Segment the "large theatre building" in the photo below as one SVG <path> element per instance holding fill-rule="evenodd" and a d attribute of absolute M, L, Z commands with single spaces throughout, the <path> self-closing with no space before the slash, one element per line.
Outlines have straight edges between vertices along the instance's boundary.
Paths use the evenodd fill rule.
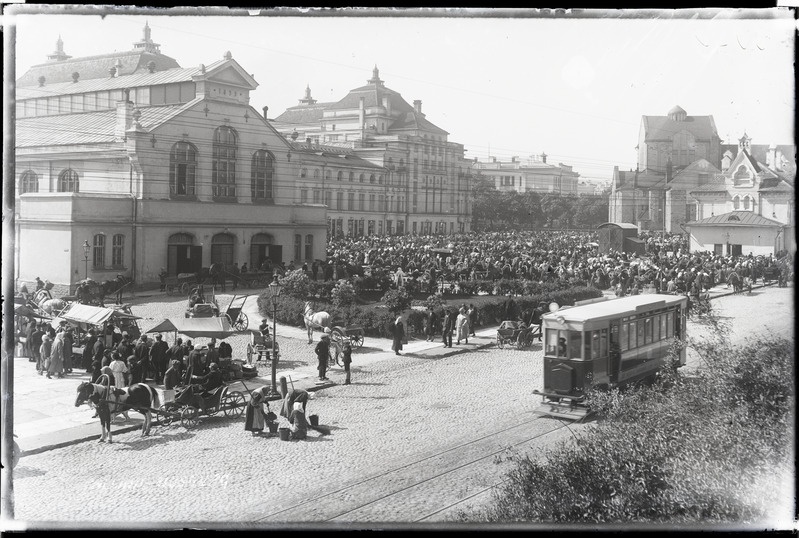
<path fill-rule="evenodd" d="M 289 141 L 275 131 L 261 112 L 249 105 L 249 94 L 258 84 L 228 53 L 211 64 L 182 69 L 175 60 L 161 53 L 145 25 L 143 39 L 130 51 L 74 59 L 65 54 L 61 39 L 46 63 L 34 66 L 16 81 L 16 234 L 15 267 L 19 285 L 33 281 L 37 276 L 55 283 L 57 292 L 71 290 L 76 282 L 86 277 L 101 281 L 123 274 L 140 284 L 157 281 L 162 267 L 171 275 L 197 271 L 214 263 L 260 266 L 265 258 L 285 265 L 325 257 L 326 211 L 323 204 L 296 203 L 293 191 L 298 167 Z"/>

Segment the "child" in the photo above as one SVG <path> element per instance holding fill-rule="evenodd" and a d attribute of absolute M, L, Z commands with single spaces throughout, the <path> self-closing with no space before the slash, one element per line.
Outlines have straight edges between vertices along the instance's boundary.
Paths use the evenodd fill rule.
<path fill-rule="evenodd" d="M 343 357 L 342 361 L 346 375 L 344 384 L 348 386 L 351 382 L 351 373 L 350 369 L 352 349 L 351 344 L 349 340 L 344 340 L 342 347 L 342 351 Z"/>

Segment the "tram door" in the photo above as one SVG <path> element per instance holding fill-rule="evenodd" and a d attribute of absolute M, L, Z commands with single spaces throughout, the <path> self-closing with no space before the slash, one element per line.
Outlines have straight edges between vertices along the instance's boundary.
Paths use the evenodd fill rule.
<path fill-rule="evenodd" d="M 620 326 L 620 320 L 612 320 L 610 323 L 610 336 L 608 358 L 608 375 L 610 384 L 617 383 L 621 360 Z"/>

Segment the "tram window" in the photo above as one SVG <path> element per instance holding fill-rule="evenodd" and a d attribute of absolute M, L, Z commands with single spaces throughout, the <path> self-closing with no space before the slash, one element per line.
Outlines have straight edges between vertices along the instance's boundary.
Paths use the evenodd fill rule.
<path fill-rule="evenodd" d="M 667 332 L 667 314 L 661 314 L 660 317 L 660 339 L 664 339 L 668 337 Z"/>
<path fill-rule="evenodd" d="M 599 340 L 600 342 L 599 330 L 591 331 L 591 339 L 590 354 L 588 353 L 589 349 L 586 349 L 586 357 L 591 357 L 592 359 L 596 359 L 600 357 L 600 349 Z"/>
<path fill-rule="evenodd" d="M 674 316 L 673 312 L 669 312 L 667 315 L 667 326 L 666 324 L 667 332 L 667 337 L 671 338 L 673 336 Z"/>
<path fill-rule="evenodd" d="M 600 333 L 600 346 L 599 357 L 606 357 L 608 354 L 608 329 L 602 329 Z"/>
<path fill-rule="evenodd" d="M 621 323 L 621 351 L 626 351 L 628 348 L 628 323 Z"/>
<path fill-rule="evenodd" d="M 637 329 L 638 333 L 637 346 L 641 346 L 645 344 L 645 325 L 643 320 L 639 320 L 637 323 Z"/>
<path fill-rule="evenodd" d="M 638 345 L 637 341 L 636 322 L 631 322 L 628 324 L 629 338 L 629 349 L 635 349 Z"/>
<path fill-rule="evenodd" d="M 589 358 L 593 358 L 591 353 L 592 347 L 592 331 L 586 331 L 584 334 L 584 357 Z"/>
<path fill-rule="evenodd" d="M 569 358 L 580 359 L 581 357 L 581 347 L 582 333 L 577 331 L 568 331 L 569 339 L 568 346 L 569 354 Z"/>
<path fill-rule="evenodd" d="M 644 319 L 644 344 L 648 344 L 652 343 L 653 327 L 652 317 Z"/>
<path fill-rule="evenodd" d="M 546 329 L 546 354 L 548 355 L 555 356 L 557 353 L 558 331 L 553 329 Z"/>

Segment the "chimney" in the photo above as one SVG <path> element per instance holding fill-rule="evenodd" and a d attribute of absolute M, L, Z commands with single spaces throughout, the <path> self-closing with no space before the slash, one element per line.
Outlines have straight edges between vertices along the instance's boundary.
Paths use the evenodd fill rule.
<path fill-rule="evenodd" d="M 541 158 L 543 163 L 546 164 L 546 161 L 547 155 L 545 152 L 541 154 Z"/>
<path fill-rule="evenodd" d="M 151 61 L 147 63 L 147 68 L 149 73 L 154 73 L 156 68 L 156 64 L 155 62 L 151 60 Z"/>
<path fill-rule="evenodd" d="M 414 100 L 413 103 L 414 108 L 416 111 L 417 112 L 421 114 L 422 112 L 422 101 L 420 100 Z"/>
<path fill-rule="evenodd" d="M 115 140 L 120 141 L 125 140 L 126 132 L 131 127 L 133 120 L 133 116 L 134 104 L 126 98 L 116 102 L 116 109 Z"/>
<path fill-rule="evenodd" d="M 79 72 L 76 71 L 71 74 L 73 83 L 77 83 L 79 78 Z"/>
<path fill-rule="evenodd" d="M 38 79 L 39 86 L 42 87 L 45 85 L 45 80 L 46 80 L 44 76 L 39 76 Z"/>
<path fill-rule="evenodd" d="M 263 115 L 264 119 L 267 119 L 268 107 L 269 106 L 264 106 L 262 110 L 263 110 Z"/>
<path fill-rule="evenodd" d="M 518 158 L 518 156 L 514 156 L 513 155 L 511 163 L 512 161 L 512 163 L 516 163 Z"/>

